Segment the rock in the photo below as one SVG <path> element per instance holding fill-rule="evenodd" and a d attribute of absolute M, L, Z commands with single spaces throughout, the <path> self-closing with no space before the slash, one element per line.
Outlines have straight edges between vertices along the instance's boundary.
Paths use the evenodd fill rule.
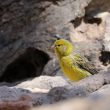
<path fill-rule="evenodd" d="M 55 57 L 51 59 L 45 66 L 43 70 L 42 75 L 46 75 L 53 76 L 57 75 L 58 71 L 59 73 L 60 67 L 58 61 Z"/>
<path fill-rule="evenodd" d="M 66 101 L 66 99 L 79 98 L 77 101 L 68 102 L 70 108 L 66 107 L 64 103 L 60 105 L 49 107 L 47 109 L 75 109 L 84 110 L 88 109 L 90 107 L 101 110 L 107 110 L 103 107 L 108 107 L 110 101 L 103 98 L 104 96 L 109 97 L 109 85 L 103 86 L 106 84 L 110 84 L 110 72 L 109 70 L 110 58 L 109 35 L 109 16 L 110 4 L 109 0 L 73 0 L 69 1 L 65 0 L 55 0 L 57 1 L 49 0 L 35 0 L 37 1 L 31 0 L 32 1 L 24 0 L 17 1 L 11 0 L 3 1 L 1 0 L 0 3 L 0 76 L 3 78 L 2 76 L 6 75 L 4 79 L 6 81 L 11 78 L 12 83 L 16 78 L 12 76 L 11 72 L 16 76 L 22 77 L 23 82 L 19 81 L 11 84 L 7 83 L 0 83 L 0 110 L 10 109 L 11 110 L 21 109 L 26 110 L 31 107 L 54 103 L 60 101 Z M 99 71 L 99 74 L 94 75 L 84 79 L 78 82 L 71 82 L 60 74 L 61 74 L 58 63 L 50 49 L 52 44 L 57 38 L 53 35 L 58 34 L 62 36 L 62 38 L 68 39 L 72 42 L 76 49 L 75 51 L 85 56 L 90 62 L 93 67 L 94 68 Z M 36 78 L 27 80 L 24 78 L 30 78 L 30 74 L 32 76 L 34 70 L 34 77 L 37 76 Z M 23 60 L 28 67 L 22 68 Z M 17 71 L 10 72 L 11 67 Z M 85 97 L 85 99 L 80 101 L 81 97 Z M 39 109 L 46 109 L 46 106 L 43 108 L 36 108 Z M 19 63 L 19 67 L 15 68 Z M 2 86 L 6 84 L 8 86 Z M 76 106 L 73 106 L 74 102 Z"/>
<path fill-rule="evenodd" d="M 52 110 L 50 109 L 57 110 L 65 109 L 68 110 L 66 109 L 73 110 L 90 110 L 88 109 L 95 110 L 106 110 L 110 109 L 109 105 L 110 99 L 109 100 L 110 94 L 110 85 L 106 85 L 104 86 L 97 91 L 96 91 L 88 96 L 89 97 L 83 98 L 79 98 L 68 100 L 55 104 L 45 106 L 39 107 L 32 109 L 33 110 Z"/>
<path fill-rule="evenodd" d="M 62 82 L 60 76 L 55 78 L 51 76 L 43 76 L 38 78 L 34 80 L 29 82 L 30 81 L 20 84 L 19 84 L 13 87 L 3 86 L 0 87 L 0 107 L 6 109 L 6 108 L 10 108 L 13 110 L 15 110 L 15 106 L 22 109 L 24 106 L 24 108 L 36 106 L 40 106 L 40 105 L 53 103 L 68 99 L 75 98 L 87 97 L 91 92 L 94 95 L 91 96 L 90 94 L 90 99 L 93 100 L 95 95 L 97 95 L 97 92 L 95 93 L 93 93 L 95 91 L 102 87 L 105 84 L 109 84 L 110 82 L 110 77 L 109 70 L 108 72 L 102 73 L 95 75 L 91 76 L 80 81 L 79 82 L 69 83 L 62 79 Z M 103 87 L 102 93 L 104 93 L 103 90 L 108 94 L 104 94 L 104 95 L 108 95 L 109 92 L 105 91 Z M 37 83 L 38 82 L 40 83 Z"/>
<path fill-rule="evenodd" d="M 16 86 L 24 89 L 28 88 L 32 89 L 36 88 L 50 90 L 52 88 L 57 87 L 68 86 L 69 84 L 63 77 L 59 76 L 41 76 L 27 81 L 22 82 Z"/>
<path fill-rule="evenodd" d="M 14 88 L 10 88 L 6 86 L 2 86 L 1 88 L 0 86 L 0 110 L 17 110 L 21 109 L 22 110 L 26 110 L 32 107 L 32 98 L 29 94 L 31 93 L 27 90 L 20 89 Z"/>
<path fill-rule="evenodd" d="M 27 90 L 19 89 L 11 87 L 13 88 L 5 86 L 3 86 L 1 87 L 0 88 L 0 101 L 12 101 L 17 100 L 23 95 L 24 95 L 31 93 Z"/>
<path fill-rule="evenodd" d="M 19 98 L 21 99 L 14 101 L 12 101 L 0 102 L 0 110 L 20 110 L 18 109 L 23 110 L 30 110 L 28 109 L 32 107 L 30 103 L 30 99 L 32 99 L 28 96 L 23 96 L 21 97 Z"/>
<path fill-rule="evenodd" d="M 105 51 L 109 51 L 110 53 L 110 45 L 109 44 L 110 40 L 109 35 L 110 23 L 109 16 L 110 18 L 110 13 L 108 13 L 108 16 L 106 18 L 106 25 L 104 38 L 104 45 L 105 49 L 104 47 Z"/>
<path fill-rule="evenodd" d="M 99 101 L 101 100 L 99 99 L 106 98 L 110 95 L 109 91 L 110 89 L 110 84 L 108 84 L 102 87 L 98 90 L 90 94 L 89 97 L 91 100 L 98 100 L 96 101 L 100 100 Z"/>
<path fill-rule="evenodd" d="M 84 79 L 78 82 L 73 83 L 72 85 L 72 82 L 69 86 L 59 87 L 54 88 L 49 91 L 48 95 L 52 97 L 52 102 L 56 102 L 60 99 L 61 100 L 78 97 L 83 97 L 87 96 L 87 95 L 101 87 L 104 83 L 107 83 L 104 81 L 105 77 L 107 78 L 106 80 L 109 84 L 108 79 L 106 76 L 103 75 L 105 74 L 98 74 L 93 76 L 92 76 Z M 107 73 L 106 75 L 109 77 L 108 75 L 110 74 Z"/>

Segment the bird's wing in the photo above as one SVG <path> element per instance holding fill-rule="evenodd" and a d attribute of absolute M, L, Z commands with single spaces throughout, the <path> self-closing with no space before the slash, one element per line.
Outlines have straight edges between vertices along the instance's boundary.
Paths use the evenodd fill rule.
<path fill-rule="evenodd" d="M 92 74 L 94 74 L 98 72 L 94 69 L 93 68 L 92 64 L 91 66 L 90 64 L 87 60 L 87 59 L 81 56 L 76 54 L 77 55 L 74 55 L 72 56 L 74 61 L 76 65 L 77 66 L 82 69 L 87 71 Z"/>

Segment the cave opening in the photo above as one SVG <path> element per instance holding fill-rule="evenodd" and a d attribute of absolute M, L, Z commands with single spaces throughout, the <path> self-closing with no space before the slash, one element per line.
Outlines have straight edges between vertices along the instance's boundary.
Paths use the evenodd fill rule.
<path fill-rule="evenodd" d="M 3 74 L 0 78 L 0 82 L 11 82 L 9 83 L 23 80 L 30 78 L 36 77 L 41 75 L 42 72 L 44 67 L 46 64 L 50 59 L 49 55 L 46 53 L 40 50 L 33 47 L 30 47 L 26 49 L 24 53 L 19 56 L 12 62 L 8 65 L 3 73 Z"/>

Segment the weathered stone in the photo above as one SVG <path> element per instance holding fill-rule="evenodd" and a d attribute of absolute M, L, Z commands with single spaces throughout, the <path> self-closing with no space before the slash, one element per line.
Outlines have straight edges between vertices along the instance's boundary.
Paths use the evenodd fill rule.
<path fill-rule="evenodd" d="M 103 104 L 109 104 L 103 97 L 109 97 L 109 85 L 101 87 L 106 84 L 110 84 L 110 72 L 106 71 L 110 63 L 110 58 L 109 35 L 109 22 L 110 0 L 69 0 L 71 1 L 63 0 L 38 0 L 34 1 L 24 0 L 1 0 L 0 3 L 0 75 L 4 74 L 7 69 L 12 65 L 16 64 L 20 56 L 24 55 L 29 48 L 31 48 L 31 52 L 26 54 L 24 58 L 28 59 L 34 67 L 32 70 L 37 69 L 41 71 L 35 72 L 36 76 L 43 75 L 49 75 L 45 76 L 38 77 L 34 79 L 29 79 L 26 81 L 14 83 L 13 84 L 3 83 L 0 84 L 0 110 L 10 109 L 11 110 L 22 109 L 24 110 L 34 106 L 39 106 L 45 104 L 49 104 L 68 99 L 79 97 L 86 97 L 90 100 L 90 104 L 88 100 L 83 103 L 83 101 L 77 102 L 77 107 L 81 107 L 81 110 L 88 108 L 88 102 L 91 107 L 95 107 L 95 109 L 98 110 L 96 107 L 99 107 L 99 110 L 107 110 L 103 108 Z M 100 71 L 104 72 L 89 77 L 82 80 L 78 82 L 73 82 L 73 83 L 69 81 L 61 75 L 55 76 L 58 72 L 60 75 L 58 63 L 54 57 L 50 49 L 52 44 L 57 38 L 53 36 L 56 34 L 63 36 L 62 38 L 70 39 L 70 40 L 74 45 L 76 49 L 75 52 L 79 52 L 88 58 L 93 67 Z M 35 56 L 37 56 L 38 65 L 41 64 L 40 67 L 34 65 L 36 60 L 33 56 L 33 50 L 37 50 Z M 39 50 L 44 53 L 42 58 L 40 57 Z M 73 106 L 73 102 L 72 102 L 72 110 L 75 109 L 76 106 Z M 21 68 L 20 76 L 22 76 L 22 72 L 24 73 Z M 2 85 L 15 86 L 13 87 L 7 87 Z M 14 77 L 9 74 L 7 78 Z M 63 103 L 64 109 L 71 109 L 71 108 L 66 108 Z M 48 55 L 52 58 L 48 63 L 49 58 Z M 51 109 L 56 109 L 53 105 Z M 46 63 L 45 61 L 45 56 L 47 56 Z M 29 54 L 31 57 L 31 53 L 33 57 L 29 58 Z M 13 68 L 19 71 L 19 68 Z M 57 105 L 57 109 L 58 110 L 60 106 Z M 18 72 L 14 72 L 16 76 Z M 29 73 L 29 68 L 26 69 Z M 101 104 L 97 102 L 102 101 Z M 42 64 L 43 60 L 45 63 Z M 22 67 L 22 64 L 19 65 Z M 101 107 L 97 105 L 101 105 Z"/>
<path fill-rule="evenodd" d="M 58 76 L 54 79 L 55 78 L 51 76 L 49 79 L 49 76 L 43 76 L 29 82 L 30 81 L 14 86 L 16 87 L 1 86 L 0 89 L 0 107 L 7 108 L 12 108 L 12 110 L 14 110 L 16 105 L 17 108 L 23 107 L 28 108 L 26 107 L 40 106 L 40 105 L 53 103 L 64 100 L 79 97 L 86 97 L 91 93 L 102 87 L 105 84 L 109 84 L 110 82 L 110 76 L 109 71 L 107 72 L 102 73 L 92 76 L 91 76 L 80 81 L 79 82 L 69 83 L 59 77 Z M 108 95 L 109 92 L 105 91 L 105 93 L 103 92 L 104 88 L 101 92 L 104 94 L 102 95 Z M 97 91 L 95 94 L 93 93 L 92 97 L 90 96 L 91 99 L 95 97 L 97 95 Z M 49 87 L 44 87 L 47 86 Z M 107 86 L 106 88 L 108 88 Z"/>
<path fill-rule="evenodd" d="M 37 77 L 37 78 L 22 82 L 16 86 L 18 87 L 26 89 L 26 88 L 35 89 L 33 88 L 45 89 L 50 90 L 52 88 L 57 87 L 68 86 L 69 84 L 63 77 L 59 76 L 39 76 L 41 77 Z"/>
<path fill-rule="evenodd" d="M 108 86 L 104 86 L 97 91 L 91 94 L 86 98 L 78 98 L 70 100 L 69 100 L 55 104 L 41 107 L 38 107 L 31 110 L 49 110 L 53 109 L 54 110 L 59 110 L 63 109 L 68 110 L 66 109 L 73 110 L 90 110 L 88 109 L 95 110 L 109 110 L 110 108 L 109 103 L 110 105 L 110 98 L 109 100 L 110 94 L 110 85 L 106 85 Z"/>

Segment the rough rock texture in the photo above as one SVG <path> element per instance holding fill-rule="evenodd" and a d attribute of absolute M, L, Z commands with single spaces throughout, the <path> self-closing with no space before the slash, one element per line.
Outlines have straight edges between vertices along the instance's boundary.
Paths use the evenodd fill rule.
<path fill-rule="evenodd" d="M 110 83 L 110 73 L 109 69 L 110 63 L 110 39 L 109 35 L 110 21 L 110 0 L 47 0 L 1 0 L 0 3 L 0 76 L 2 75 L 1 81 L 14 82 L 12 81 L 23 80 L 21 83 L 20 81 L 11 84 L 7 83 L 0 83 L 0 110 L 15 110 L 20 109 L 26 110 L 34 106 L 39 106 L 45 104 L 49 104 L 68 99 L 75 98 L 87 97 L 83 104 L 83 100 L 80 102 L 72 102 L 72 106 L 74 108 L 73 103 L 77 103 L 78 107 L 84 108 L 82 107 L 88 107 L 88 102 L 91 107 L 95 107 L 99 107 L 99 110 L 106 110 L 107 109 L 102 107 L 109 107 L 108 99 L 106 104 L 106 97 L 110 96 L 109 91 L 110 85 L 105 85 Z M 89 60 L 93 67 L 100 71 L 99 74 L 94 75 L 82 80 L 78 82 L 71 82 L 60 74 L 61 72 L 59 69 L 58 63 L 50 49 L 51 49 L 51 46 L 56 39 L 55 34 L 58 34 L 62 36 L 62 38 L 68 39 L 74 44 L 75 48 L 75 52 L 82 54 Z M 42 74 L 42 76 L 36 78 L 32 78 L 25 81 L 25 78 L 30 77 L 34 77 Z M 61 107 L 57 106 L 57 110 L 61 109 L 64 104 Z M 52 110 L 56 107 L 52 106 Z M 98 110 L 97 108 L 92 109 L 94 110 Z M 38 108 L 42 110 L 44 108 Z M 54 75 L 58 74 L 58 76 Z M 101 107 L 97 105 L 101 105 Z M 47 109 L 51 109 L 50 107 Z M 67 103 L 71 104 L 70 102 Z M 78 105 L 81 104 L 81 106 Z"/>
<path fill-rule="evenodd" d="M 64 80 L 60 77 L 57 76 L 55 79 L 52 77 L 48 78 L 48 76 L 44 76 L 36 78 L 36 79 L 29 82 L 26 82 L 22 84 L 17 85 L 13 87 L 3 86 L 0 87 L 0 106 L 1 110 L 5 110 L 7 108 L 11 108 L 11 110 L 15 110 L 15 106 L 18 108 L 30 108 L 34 106 L 39 106 L 45 104 L 49 104 L 57 102 L 68 99 L 70 99 L 78 97 L 86 97 L 89 95 L 90 100 L 95 100 L 96 97 L 97 99 L 96 101 L 100 99 L 100 97 L 104 97 L 110 95 L 108 91 L 109 91 L 110 86 L 105 86 L 100 92 L 100 89 L 103 85 L 108 84 L 110 83 L 110 71 L 102 73 L 92 76 L 91 76 L 78 82 L 73 83 L 69 83 Z M 44 88 L 44 86 L 46 86 L 49 85 L 48 88 Z M 93 93 L 90 95 L 88 94 Z M 39 82 L 39 83 L 36 82 L 40 81 Z M 44 80 L 45 78 L 45 82 Z M 53 84 L 52 82 L 53 80 Z M 40 84 L 40 88 L 39 86 Z M 95 91 L 97 92 L 94 92 Z"/>
<path fill-rule="evenodd" d="M 53 76 L 55 77 L 47 76 L 40 76 L 40 77 L 26 81 L 22 82 L 19 84 L 17 84 L 17 87 L 22 88 L 26 88 L 27 89 L 28 88 L 33 89 L 37 88 L 41 89 L 45 89 L 49 90 L 55 87 L 57 87 L 68 86 L 69 84 L 70 83 L 66 81 L 63 77 L 59 76 Z"/>
<path fill-rule="evenodd" d="M 110 85 L 105 85 L 107 86 L 104 86 L 97 91 L 91 94 L 86 98 L 70 100 L 56 104 L 52 105 L 46 106 L 41 107 L 32 109 L 33 110 L 52 110 L 50 109 L 57 110 L 61 110 L 63 109 L 68 110 L 66 109 L 73 110 L 109 110 L 110 108 L 109 103 L 110 105 L 110 98 L 109 100 L 110 94 Z"/>
<path fill-rule="evenodd" d="M 58 59 L 55 58 L 57 57 L 53 57 L 52 59 L 48 61 L 48 62 L 45 66 L 43 70 L 42 75 L 47 75 L 52 76 L 59 75 L 57 74 L 61 72 L 59 71 L 60 69 L 59 62 L 58 64 Z M 54 55 L 53 54 L 53 56 L 54 56 Z"/>

